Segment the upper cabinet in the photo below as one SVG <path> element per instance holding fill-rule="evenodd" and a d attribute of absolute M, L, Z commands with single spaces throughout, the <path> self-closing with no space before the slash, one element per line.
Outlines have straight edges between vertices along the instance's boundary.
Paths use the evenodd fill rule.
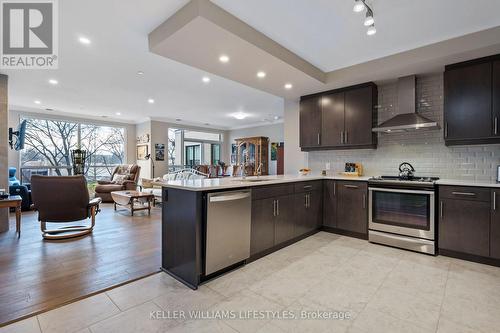
<path fill-rule="evenodd" d="M 321 128 L 322 124 L 321 113 L 321 97 L 317 96 L 301 100 L 300 107 L 300 146 L 309 148 L 318 147 L 321 145 Z"/>
<path fill-rule="evenodd" d="M 500 143 L 500 138 L 498 124 L 500 113 L 500 60 L 495 60 L 496 56 L 466 62 L 447 66 L 444 75 L 444 136 L 446 145 L 481 144 Z"/>
<path fill-rule="evenodd" d="M 376 148 L 377 142 L 377 135 L 371 131 L 377 120 L 376 106 L 377 102 L 377 87 L 372 82 L 355 86 L 302 97 L 300 104 L 300 143 L 302 150 L 309 151 L 313 150 L 330 149 Z"/>

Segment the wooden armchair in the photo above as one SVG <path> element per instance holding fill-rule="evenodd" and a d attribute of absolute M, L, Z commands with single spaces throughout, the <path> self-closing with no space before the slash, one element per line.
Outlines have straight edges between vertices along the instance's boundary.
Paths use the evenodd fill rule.
<path fill-rule="evenodd" d="M 100 198 L 89 200 L 89 194 L 86 180 L 83 175 L 75 176 L 45 176 L 33 175 L 31 179 L 32 191 L 33 209 L 38 210 L 38 219 L 41 225 L 42 236 L 46 239 L 61 239 L 77 237 L 91 233 L 95 225 L 95 217 L 99 210 Z M 46 223 L 66 223 L 80 221 L 91 218 L 91 226 L 68 226 L 50 230 L 46 228 Z"/>

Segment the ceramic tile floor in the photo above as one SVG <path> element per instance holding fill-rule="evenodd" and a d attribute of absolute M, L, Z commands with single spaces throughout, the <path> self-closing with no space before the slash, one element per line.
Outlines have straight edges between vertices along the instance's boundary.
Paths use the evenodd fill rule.
<path fill-rule="evenodd" d="M 500 268 L 443 257 L 433 257 L 372 244 L 361 240 L 320 232 L 304 240 L 205 284 L 196 291 L 188 289 L 163 272 L 98 295 L 59 308 L 0 329 L 0 332 L 44 333 L 53 332 L 119 333 L 132 332 L 360 332 L 481 332 L 485 333 L 500 332 Z M 213 318 L 196 320 L 189 317 L 189 311 L 200 310 L 212 314 L 230 313 L 248 315 L 248 311 L 300 316 L 301 312 L 310 316 L 318 313 L 334 315 L 348 314 L 350 319 L 280 319 L 268 317 L 248 319 Z M 184 313 L 185 318 L 165 319 L 151 319 L 151 314 L 172 315 L 174 310 Z"/>

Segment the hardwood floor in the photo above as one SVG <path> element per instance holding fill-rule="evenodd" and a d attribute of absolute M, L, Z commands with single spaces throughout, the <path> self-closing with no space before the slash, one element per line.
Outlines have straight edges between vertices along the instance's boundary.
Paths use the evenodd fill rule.
<path fill-rule="evenodd" d="M 43 241 L 35 212 L 22 213 L 22 232 L 19 240 L 15 232 L 15 217 L 11 215 L 10 232 L 0 234 L 0 326 L 29 315 L 45 311 L 109 288 L 159 271 L 161 264 L 161 208 L 153 208 L 149 217 L 146 211 L 138 212 L 132 218 L 126 210 L 114 211 L 111 204 L 103 204 L 96 220 L 96 225 L 92 234 L 78 238 L 60 241 Z"/>

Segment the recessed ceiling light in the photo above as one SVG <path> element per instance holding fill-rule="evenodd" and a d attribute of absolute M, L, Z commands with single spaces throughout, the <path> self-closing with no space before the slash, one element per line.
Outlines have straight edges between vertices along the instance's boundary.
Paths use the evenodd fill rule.
<path fill-rule="evenodd" d="M 79 42 L 82 44 L 87 45 L 91 44 L 91 40 L 89 38 L 85 37 L 81 36 L 83 37 L 79 37 Z"/>
<path fill-rule="evenodd" d="M 52 108 L 47 108 L 44 110 L 49 111 L 54 111 L 54 109 Z"/>
<path fill-rule="evenodd" d="M 35 100 L 34 103 L 40 105 L 41 103 L 41 101 L 37 100 Z"/>
<path fill-rule="evenodd" d="M 367 35 L 370 36 L 374 35 L 377 32 L 375 27 L 376 26 L 372 25 L 368 28 L 367 33 Z"/>
<path fill-rule="evenodd" d="M 202 78 L 202 81 L 205 83 L 209 83 L 211 80 L 209 77 L 205 76 Z"/>
<path fill-rule="evenodd" d="M 239 112 L 232 114 L 233 117 L 239 120 L 242 120 L 248 117 L 249 115 L 243 112 Z"/>
<path fill-rule="evenodd" d="M 210 126 L 210 123 L 206 123 L 203 125 L 207 126 Z"/>
<path fill-rule="evenodd" d="M 154 104 L 155 102 L 155 100 L 151 98 L 149 98 L 148 101 L 149 104 Z"/>
<path fill-rule="evenodd" d="M 355 0 L 355 5 L 354 3 L 353 11 L 358 13 L 359 12 L 363 11 L 365 8 L 365 6 L 362 0 Z"/>
<path fill-rule="evenodd" d="M 176 118 L 175 121 L 180 122 L 183 120 L 179 118 Z"/>
<path fill-rule="evenodd" d="M 59 83 L 58 80 L 54 79 L 49 79 L 49 81 L 48 82 L 53 85 L 57 85 Z"/>
<path fill-rule="evenodd" d="M 219 61 L 223 63 L 225 63 L 229 62 L 229 57 L 226 55 L 222 55 L 219 57 Z"/>
<path fill-rule="evenodd" d="M 284 86 L 285 89 L 289 89 L 288 90 L 293 88 L 293 85 L 290 83 L 286 83 Z"/>
<path fill-rule="evenodd" d="M 274 120 L 278 120 L 281 118 L 278 116 L 274 116 Z"/>
<path fill-rule="evenodd" d="M 142 71 L 138 71 L 137 74 L 138 75 L 142 76 L 143 74 L 144 76 L 144 72 Z"/>
<path fill-rule="evenodd" d="M 117 112 L 115 113 L 117 116 L 121 116 L 121 112 Z"/>
<path fill-rule="evenodd" d="M 262 71 L 258 71 L 260 72 L 257 72 L 257 77 L 261 78 L 265 78 L 266 77 L 266 73 Z"/>

